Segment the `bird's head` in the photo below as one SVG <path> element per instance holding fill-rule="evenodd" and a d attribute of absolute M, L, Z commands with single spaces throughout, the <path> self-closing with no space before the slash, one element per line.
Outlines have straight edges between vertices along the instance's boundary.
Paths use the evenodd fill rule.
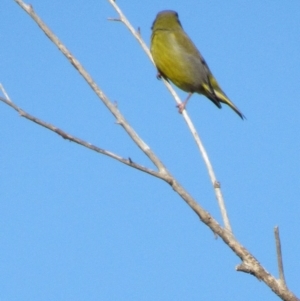
<path fill-rule="evenodd" d="M 156 17 L 151 28 L 153 30 L 174 30 L 182 27 L 178 17 L 178 13 L 174 11 L 170 10 L 165 10 L 160 12 L 159 12 Z"/>

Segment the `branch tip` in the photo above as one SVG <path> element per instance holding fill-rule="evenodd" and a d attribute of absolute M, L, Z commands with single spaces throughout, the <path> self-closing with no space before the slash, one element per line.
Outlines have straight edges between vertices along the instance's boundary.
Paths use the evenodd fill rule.
<path fill-rule="evenodd" d="M 106 19 L 109 21 L 122 22 L 124 22 L 119 18 L 114 18 L 110 17 Z"/>
<path fill-rule="evenodd" d="M 236 266 L 236 271 L 239 271 L 250 274 L 254 276 L 255 276 L 255 272 L 253 271 L 252 267 L 244 262 Z"/>
<path fill-rule="evenodd" d="M 274 227 L 274 232 L 276 245 L 276 249 L 278 268 L 279 276 L 279 280 L 284 287 L 286 287 L 286 283 L 284 275 L 283 261 L 282 258 L 281 244 L 279 232 L 279 227 L 277 226 Z"/>

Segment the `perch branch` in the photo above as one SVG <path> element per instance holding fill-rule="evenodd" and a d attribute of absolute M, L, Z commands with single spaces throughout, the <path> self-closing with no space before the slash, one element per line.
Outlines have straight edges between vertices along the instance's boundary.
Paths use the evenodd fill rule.
<path fill-rule="evenodd" d="M 217 179 L 211 163 L 209 159 L 208 155 L 195 127 L 186 110 L 182 111 L 182 115 L 188 127 L 194 138 L 206 166 L 212 185 L 213 186 L 220 210 L 225 228 L 230 232 L 232 232 L 229 219 L 227 213 L 224 199 L 222 193 L 220 185 Z M 134 28 L 127 19 L 119 7 L 114 0 L 107 0 L 112 5 L 119 15 L 119 18 L 109 18 L 109 20 L 114 21 L 120 21 L 126 26 L 142 47 L 153 64 L 154 62 L 148 47 L 142 38 L 139 30 L 135 30 Z M 174 98 L 177 104 L 182 104 L 180 99 L 168 81 L 166 81 L 162 76 L 162 79 L 167 88 Z"/>
<path fill-rule="evenodd" d="M 208 155 L 194 125 L 193 124 L 186 110 L 182 111 L 182 115 L 194 139 L 204 161 L 209 174 L 209 175 L 221 213 L 223 221 L 225 228 L 228 232 L 232 232 L 232 231 L 225 204 L 220 185 L 217 179 Z M 123 23 L 129 30 L 141 46 L 153 64 L 154 62 L 149 49 L 146 44 L 143 40 L 140 34 L 140 30 L 135 30 L 123 13 L 114 0 L 108 0 L 117 12 L 120 18 L 110 18 L 107 20 L 114 21 L 118 21 Z M 181 104 L 181 101 L 169 82 L 162 78 L 163 81 L 169 91 L 174 98 L 177 104 Z"/>

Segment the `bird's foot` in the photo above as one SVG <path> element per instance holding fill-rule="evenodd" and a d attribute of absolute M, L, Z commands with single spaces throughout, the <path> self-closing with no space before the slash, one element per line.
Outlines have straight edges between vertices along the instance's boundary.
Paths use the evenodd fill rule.
<path fill-rule="evenodd" d="M 158 72 L 156 76 L 157 79 L 160 80 L 161 80 L 162 76 L 160 72 Z"/>
<path fill-rule="evenodd" d="M 190 92 L 185 101 L 177 105 L 176 107 L 178 107 L 180 115 L 181 113 L 182 115 L 183 110 L 185 110 L 187 104 L 190 98 L 193 94 L 193 92 Z"/>
<path fill-rule="evenodd" d="M 183 102 L 175 106 L 178 108 L 178 111 L 181 115 L 184 109 L 185 111 L 186 103 L 187 102 Z"/>

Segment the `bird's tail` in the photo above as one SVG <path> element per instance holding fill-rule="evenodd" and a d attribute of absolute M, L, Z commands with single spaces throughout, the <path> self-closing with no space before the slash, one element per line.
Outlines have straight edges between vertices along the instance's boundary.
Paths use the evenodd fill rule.
<path fill-rule="evenodd" d="M 221 89 L 218 84 L 216 80 L 213 76 L 209 76 L 209 81 L 208 83 L 204 83 L 203 86 L 205 96 L 206 96 L 215 103 L 217 102 L 221 102 L 226 104 L 232 108 L 242 119 L 245 119 L 245 117 L 241 112 L 230 100 L 226 95 Z"/>

